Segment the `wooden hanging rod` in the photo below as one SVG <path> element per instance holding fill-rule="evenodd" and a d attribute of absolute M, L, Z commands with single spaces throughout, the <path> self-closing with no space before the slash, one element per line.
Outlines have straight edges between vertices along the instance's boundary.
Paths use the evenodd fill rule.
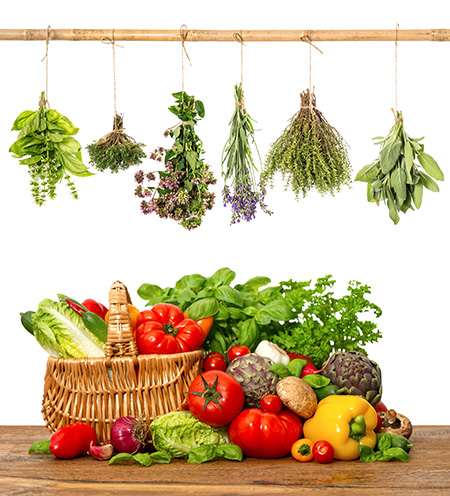
<path fill-rule="evenodd" d="M 221 41 L 225 42 L 236 41 L 234 36 L 237 32 L 245 42 L 259 42 L 298 41 L 303 37 L 309 37 L 311 42 L 328 41 L 395 41 L 397 35 L 398 41 L 450 41 L 450 29 L 422 29 L 358 30 L 202 30 L 188 29 L 186 41 Z M 130 30 L 114 29 L 114 40 L 119 41 L 181 41 L 180 30 Z M 52 40 L 75 41 L 88 41 L 99 40 L 112 37 L 113 29 L 50 29 L 48 38 Z M 0 29 L 0 40 L 21 40 L 26 41 L 47 40 L 47 29 Z"/>

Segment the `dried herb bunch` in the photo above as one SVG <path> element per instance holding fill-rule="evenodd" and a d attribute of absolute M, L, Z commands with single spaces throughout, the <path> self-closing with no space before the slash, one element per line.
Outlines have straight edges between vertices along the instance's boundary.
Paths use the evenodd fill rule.
<path fill-rule="evenodd" d="M 438 165 L 432 157 L 424 152 L 424 146 L 420 142 L 423 138 L 413 139 L 405 132 L 402 112 L 398 111 L 395 114 L 395 123 L 386 137 L 378 137 L 374 138 L 381 147 L 378 159 L 374 162 L 363 167 L 355 177 L 355 181 L 367 182 L 367 197 L 369 202 L 375 202 L 378 206 L 380 201 L 386 203 L 389 210 L 389 216 L 395 225 L 400 221 L 399 212 L 405 213 L 410 209 L 414 210 L 413 205 L 418 209 L 422 205 L 423 187 L 434 192 L 439 192 L 439 188 L 434 179 L 444 181 L 444 176 Z M 416 157 L 419 163 L 415 162 Z"/>
<path fill-rule="evenodd" d="M 175 127 L 166 131 L 164 135 L 173 138 L 174 142 L 171 148 L 158 147 L 149 157 L 159 162 L 164 162 L 166 170 L 146 173 L 141 170 L 135 174 L 135 179 L 138 184 L 135 190 L 135 195 L 141 199 L 141 211 L 145 214 L 155 213 L 162 218 L 170 218 L 180 223 L 184 228 L 191 230 L 200 226 L 206 211 L 212 209 L 216 195 L 208 190 L 208 186 L 216 184 L 216 180 L 213 175 L 208 164 L 204 162 L 202 143 L 195 130 L 195 126 L 200 118 L 204 118 L 205 112 L 203 103 L 184 92 L 173 93 L 177 103 L 168 109 L 182 121 Z M 151 182 L 156 180 L 156 173 L 160 177 L 157 186 L 144 186 L 144 180 Z"/>
<path fill-rule="evenodd" d="M 142 148 L 146 145 L 136 142 L 133 138 L 124 133 L 123 122 L 123 117 L 116 113 L 114 118 L 113 131 L 104 136 L 86 147 L 90 156 L 90 163 L 102 172 L 108 169 L 113 173 L 128 169 L 131 166 L 137 165 L 141 163 L 141 159 L 147 157 Z"/>
<path fill-rule="evenodd" d="M 224 206 L 230 203 L 232 210 L 231 225 L 243 220 L 249 221 L 255 218 L 256 211 L 258 204 L 263 212 L 271 214 L 264 202 L 266 190 L 263 182 L 256 183 L 255 176 L 256 167 L 252 155 L 252 145 L 254 145 L 260 159 L 259 151 L 255 142 L 253 122 L 244 105 L 244 94 L 241 83 L 234 85 L 235 109 L 230 122 L 230 135 L 222 153 L 222 172 L 225 183 L 223 191 Z M 226 183 L 231 180 L 231 188 Z M 223 169 L 225 163 L 225 172 Z"/>
<path fill-rule="evenodd" d="M 273 184 L 273 180 L 276 173 L 280 172 L 286 184 L 286 190 L 290 185 L 298 200 L 300 193 L 305 197 L 308 192 L 314 188 L 323 195 L 328 193 L 333 194 L 339 191 L 343 185 L 349 185 L 351 170 L 345 141 L 336 129 L 329 124 L 322 114 L 316 107 L 316 98 L 314 93 L 307 90 L 301 94 L 301 108 L 293 117 L 290 124 L 283 133 L 270 147 L 261 177 L 265 182 Z"/>
<path fill-rule="evenodd" d="M 73 136 L 80 130 L 74 126 L 70 120 L 54 109 L 48 109 L 45 97 L 45 92 L 41 92 L 38 111 L 32 111 L 28 110 L 21 113 L 14 122 L 12 130 L 19 131 L 18 140 L 11 146 L 9 151 L 13 153 L 15 158 L 22 158 L 19 163 L 28 166 L 28 171 L 31 177 L 31 193 L 36 204 L 42 206 L 48 198 L 53 200 L 56 196 L 56 187 L 58 182 L 65 180 L 73 198 L 78 200 L 78 193 L 68 173 L 80 177 L 85 177 L 93 175 L 82 162 L 81 145 Z"/>

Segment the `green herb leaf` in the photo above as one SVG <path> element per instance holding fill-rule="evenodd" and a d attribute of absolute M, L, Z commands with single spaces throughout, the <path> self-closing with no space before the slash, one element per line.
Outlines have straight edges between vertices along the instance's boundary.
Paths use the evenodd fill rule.
<path fill-rule="evenodd" d="M 231 287 L 226 285 L 221 285 L 223 286 L 219 286 L 215 292 L 215 295 L 217 299 L 237 306 L 242 308 L 243 302 L 242 297 L 238 291 Z"/>
<path fill-rule="evenodd" d="M 379 162 L 374 162 L 372 163 L 367 165 L 362 168 L 357 174 L 354 180 L 357 181 L 370 182 L 374 180 L 377 176 L 379 172 Z"/>
<path fill-rule="evenodd" d="M 390 433 L 384 433 L 380 438 L 378 442 L 377 446 L 379 450 L 384 451 L 390 448 L 392 444 L 392 437 Z"/>
<path fill-rule="evenodd" d="M 400 461 L 404 462 L 408 461 L 409 458 L 407 453 L 406 452 L 406 451 L 401 448 L 396 447 L 392 447 L 383 452 L 383 456 L 384 455 L 390 456 Z"/>
<path fill-rule="evenodd" d="M 293 359 L 288 363 L 287 368 L 289 372 L 289 375 L 300 377 L 303 369 L 306 365 L 307 361 L 303 359 Z"/>
<path fill-rule="evenodd" d="M 381 149 L 380 156 L 380 163 L 381 171 L 386 174 L 395 166 L 400 156 L 402 149 L 402 141 L 398 138 L 393 141 L 388 143 Z"/>
<path fill-rule="evenodd" d="M 287 377 L 293 375 L 290 371 L 287 366 L 281 363 L 276 363 L 271 366 L 269 370 L 270 370 L 280 377 L 282 378 Z"/>
<path fill-rule="evenodd" d="M 199 446 L 190 450 L 187 462 L 190 463 L 202 463 L 214 460 L 216 457 L 216 447 L 212 445 L 202 445 L 204 446 Z"/>
<path fill-rule="evenodd" d="M 215 448 L 216 454 L 218 457 L 222 457 L 230 460 L 243 461 L 243 455 L 242 451 L 240 447 L 234 444 L 230 443 L 225 443 L 220 445 Z"/>
<path fill-rule="evenodd" d="M 147 467 L 151 465 L 153 460 L 152 459 L 149 453 L 138 453 L 134 455 L 133 454 L 132 458 L 135 462 L 143 466 Z"/>
<path fill-rule="evenodd" d="M 437 180 L 444 181 L 444 176 L 441 170 L 438 165 L 433 158 L 429 155 L 423 152 L 418 154 L 418 159 L 420 163 L 427 173 L 432 177 Z"/>
<path fill-rule="evenodd" d="M 319 374 L 309 374 L 305 376 L 302 379 L 314 389 L 318 389 L 326 386 L 331 383 L 330 379 Z"/>
<path fill-rule="evenodd" d="M 134 461 L 134 457 L 132 454 L 124 453 L 119 453 L 111 458 L 109 461 L 109 465 L 112 465 L 125 462 Z"/>
<path fill-rule="evenodd" d="M 194 320 L 197 320 L 211 316 L 214 316 L 219 310 L 219 306 L 218 302 L 216 298 L 204 298 L 196 301 L 191 305 L 187 308 L 187 312 L 190 318 Z"/>
<path fill-rule="evenodd" d="M 140 297 L 145 300 L 153 300 L 154 298 L 158 298 L 162 296 L 163 294 L 163 290 L 159 286 L 151 284 L 143 284 L 138 288 L 137 292 Z"/>
<path fill-rule="evenodd" d="M 222 268 L 217 271 L 209 278 L 207 282 L 209 282 L 217 286 L 224 285 L 228 285 L 234 280 L 236 275 L 234 271 L 233 271 L 228 268 Z"/>
<path fill-rule="evenodd" d="M 368 446 L 364 445 L 358 445 L 358 447 L 360 454 L 360 461 L 364 463 L 370 463 L 376 461 L 377 461 L 377 455 L 373 450 L 373 449 Z"/>
<path fill-rule="evenodd" d="M 51 454 L 50 447 L 50 440 L 44 440 L 42 441 L 38 441 L 32 444 L 28 452 L 30 454 L 37 452 L 41 452 L 47 454 Z"/>
<path fill-rule="evenodd" d="M 149 454 L 149 455 L 151 459 L 154 463 L 165 464 L 170 463 L 171 461 L 171 457 L 169 453 L 161 451 L 156 451 Z"/>
<path fill-rule="evenodd" d="M 413 185 L 412 196 L 414 203 L 414 204 L 418 209 L 420 208 L 422 203 L 423 189 L 423 185 L 422 181 L 419 182 Z"/>
<path fill-rule="evenodd" d="M 429 176 L 423 172 L 419 171 L 420 176 L 424 187 L 431 191 L 435 192 L 439 192 L 439 187 L 435 181 Z"/>
<path fill-rule="evenodd" d="M 251 349 L 255 347 L 258 341 L 259 337 L 259 330 L 256 321 L 252 318 L 238 323 L 238 340 L 242 346 L 246 346 Z"/>

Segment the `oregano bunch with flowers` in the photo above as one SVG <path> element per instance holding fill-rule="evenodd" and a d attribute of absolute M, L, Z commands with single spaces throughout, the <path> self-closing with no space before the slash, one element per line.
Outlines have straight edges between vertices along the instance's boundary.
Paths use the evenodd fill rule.
<path fill-rule="evenodd" d="M 165 163 L 165 170 L 146 173 L 141 170 L 135 174 L 135 180 L 138 184 L 135 190 L 135 195 L 141 199 L 141 210 L 143 214 L 155 213 L 162 218 L 170 218 L 176 221 L 186 229 L 191 230 L 201 225 L 203 216 L 214 206 L 215 194 L 209 191 L 208 187 L 217 183 L 208 164 L 201 158 L 204 152 L 200 138 L 196 135 L 195 126 L 199 119 L 204 117 L 205 111 L 203 103 L 183 91 L 173 94 L 177 104 L 168 108 L 182 121 L 176 126 L 166 131 L 163 135 L 173 138 L 174 142 L 171 148 L 158 147 L 150 156 L 152 160 Z M 145 184 L 145 179 L 152 184 L 156 179 L 156 173 L 160 177 L 156 186 Z"/>

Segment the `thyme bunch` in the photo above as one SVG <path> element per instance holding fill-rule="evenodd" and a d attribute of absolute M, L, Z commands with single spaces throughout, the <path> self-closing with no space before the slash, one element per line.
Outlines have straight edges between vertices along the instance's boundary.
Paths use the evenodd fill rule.
<path fill-rule="evenodd" d="M 206 211 L 212 209 L 216 195 L 208 190 L 208 186 L 216 184 L 216 180 L 213 175 L 209 166 L 202 157 L 203 153 L 202 143 L 195 130 L 195 126 L 200 118 L 204 118 L 205 112 L 203 103 L 184 92 L 173 93 L 177 103 L 168 109 L 182 121 L 176 126 L 166 131 L 164 135 L 175 139 L 171 148 L 158 147 L 150 156 L 151 159 L 165 164 L 165 170 L 146 173 L 140 171 L 135 174 L 135 180 L 138 184 L 135 190 L 135 196 L 142 199 L 141 204 L 141 213 L 146 214 L 156 213 L 160 218 L 170 218 L 176 221 L 186 229 L 191 230 L 200 226 Z M 156 181 L 156 173 L 160 177 L 156 186 L 144 186 L 144 179 L 150 182 Z"/>
<path fill-rule="evenodd" d="M 257 184 L 255 178 L 256 167 L 252 155 L 252 145 L 254 145 L 260 159 L 259 151 L 255 142 L 253 122 L 244 105 L 244 94 L 241 83 L 234 85 L 235 109 L 230 122 L 230 135 L 225 145 L 222 155 L 222 173 L 224 177 L 223 200 L 224 206 L 231 205 L 232 211 L 231 225 L 243 220 L 249 221 L 255 218 L 256 211 L 258 204 L 263 212 L 271 214 L 264 202 L 266 191 L 265 184 L 261 181 Z M 226 184 L 229 179 L 231 186 Z"/>
<path fill-rule="evenodd" d="M 286 181 L 286 190 L 291 187 L 297 199 L 302 194 L 304 198 L 314 187 L 320 194 L 324 195 L 328 193 L 333 194 L 339 191 L 343 185 L 349 185 L 351 170 L 345 141 L 338 131 L 328 123 L 322 114 L 316 107 L 316 96 L 307 89 L 301 95 L 301 108 L 292 118 L 290 124 L 276 141 L 270 147 L 261 177 L 266 182 L 272 184 L 276 173 L 281 173 L 284 181 Z"/>
<path fill-rule="evenodd" d="M 141 163 L 141 159 L 146 157 L 145 153 L 142 149 L 145 145 L 141 143 L 137 143 L 133 138 L 124 133 L 123 122 L 123 117 L 116 113 L 114 119 L 113 130 L 109 133 L 86 147 L 90 156 L 90 164 L 102 172 L 108 169 L 113 173 L 128 169 L 131 166 L 137 165 Z"/>

